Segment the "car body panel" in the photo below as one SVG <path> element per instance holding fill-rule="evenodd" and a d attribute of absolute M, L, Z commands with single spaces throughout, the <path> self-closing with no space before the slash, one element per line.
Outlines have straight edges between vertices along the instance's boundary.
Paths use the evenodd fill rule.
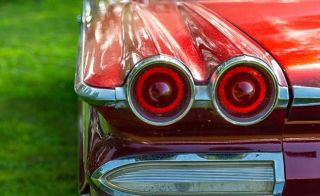
<path fill-rule="evenodd" d="M 161 127 L 146 125 L 136 118 L 128 108 L 120 108 L 108 105 L 90 106 L 80 114 L 81 124 L 80 139 L 81 143 L 80 164 L 80 193 L 87 194 L 89 183 L 93 194 L 104 195 L 90 181 L 90 175 L 98 168 L 108 161 L 121 157 L 134 154 L 217 152 L 283 152 L 284 156 L 286 180 L 284 195 L 319 195 L 320 171 L 317 167 L 320 163 L 320 76 L 320 0 L 292 1 L 268 0 L 259 2 L 248 0 L 187 1 L 178 3 L 174 1 L 136 1 L 131 5 L 122 4 L 108 5 L 107 1 L 99 1 L 99 11 L 90 9 L 94 1 L 84 1 L 89 3 L 84 5 L 83 26 L 85 36 L 81 40 L 79 64 L 80 74 L 77 74 L 76 85 L 82 82 L 87 85 L 87 93 L 93 86 L 99 90 L 118 91 L 117 87 L 125 85 L 125 81 L 133 66 L 146 57 L 161 54 L 173 56 L 182 61 L 191 72 L 196 84 L 206 85 L 214 71 L 225 61 L 232 56 L 245 54 L 258 57 L 273 65 L 275 60 L 281 67 L 273 66 L 273 72 L 278 75 L 279 84 L 290 88 L 290 101 L 288 107 L 278 108 L 264 121 L 256 125 L 245 127 L 224 123 L 212 109 L 194 109 L 181 121 L 171 126 Z M 217 42 L 215 35 L 224 43 Z M 229 45 L 226 51 L 223 44 Z M 108 94 L 101 93 L 102 97 Z M 147 5 L 139 5 L 143 2 Z"/>
<path fill-rule="evenodd" d="M 320 5 L 320 1 L 297 1 L 291 2 L 267 1 L 257 3 L 253 2 L 244 2 L 208 3 L 207 5 L 222 15 L 232 23 L 236 25 L 270 52 L 283 68 L 288 78 L 290 85 L 315 87 L 315 90 L 320 87 Z M 320 184 L 320 175 L 319 171 L 320 160 L 319 156 L 320 150 L 319 144 L 320 140 L 319 134 L 320 128 L 320 111 L 319 104 L 301 106 L 293 105 L 289 114 L 287 124 L 284 128 L 284 134 L 283 147 L 286 169 L 286 183 L 284 195 L 317 195 L 319 191 L 318 188 Z M 297 97 L 299 92 L 294 87 L 292 91 L 294 97 Z M 303 96 L 308 96 L 308 92 L 304 92 Z M 318 95 L 313 97 L 319 97 L 319 93 Z"/>
<path fill-rule="evenodd" d="M 236 25 L 270 52 L 283 68 L 291 86 L 313 87 L 313 89 L 302 91 L 297 88 L 292 88 L 292 91 L 294 99 L 301 96 L 301 92 L 306 102 L 308 96 L 316 98 L 320 95 L 317 91 L 320 86 L 320 7 L 320 1 L 296 1 L 292 2 L 270 1 L 256 2 L 230 2 L 226 3 L 206 4 L 212 9 L 224 16 L 227 20 Z M 320 148 L 319 144 L 320 140 L 319 134 L 320 128 L 320 113 L 319 100 L 316 100 L 314 104 L 306 105 L 296 103 L 295 99 L 289 114 L 287 123 L 284 128 L 283 141 L 283 147 L 286 169 L 286 185 L 284 195 L 317 195 L 320 182 L 320 173 L 318 167 L 320 164 L 320 157 L 319 159 Z M 250 15 L 245 12 L 249 9 Z"/>
<path fill-rule="evenodd" d="M 260 46 L 235 27 L 231 25 L 223 18 L 207 9 L 198 2 L 190 1 L 183 2 L 167 1 L 161 1 L 148 4 L 141 4 L 134 1 L 129 4 L 122 3 L 116 4 L 112 4 L 98 13 L 94 13 L 87 28 L 85 42 L 86 44 L 84 52 L 85 61 L 84 74 L 84 82 L 91 86 L 103 88 L 112 88 L 123 85 L 126 77 L 135 64 L 148 57 L 160 54 L 174 57 L 182 61 L 190 71 L 194 79 L 196 84 L 206 84 L 219 65 L 234 56 L 246 55 L 259 57 L 269 64 L 276 74 L 282 71 L 277 66 L 273 66 L 273 58 L 266 53 Z M 286 86 L 285 78 L 279 73 L 278 78 L 280 85 Z M 112 29 L 108 28 L 110 26 L 114 27 Z"/>
<path fill-rule="evenodd" d="M 320 87 L 320 78 L 317 76 L 320 75 L 320 12 L 320 0 L 304 0 L 302 1 L 234 1 L 226 1 L 210 2 L 204 3 L 207 8 L 213 10 L 223 16 L 230 22 L 235 25 L 263 46 L 280 64 L 283 68 L 288 78 L 291 85 L 315 87 Z M 247 13 L 250 9 L 250 14 Z"/>

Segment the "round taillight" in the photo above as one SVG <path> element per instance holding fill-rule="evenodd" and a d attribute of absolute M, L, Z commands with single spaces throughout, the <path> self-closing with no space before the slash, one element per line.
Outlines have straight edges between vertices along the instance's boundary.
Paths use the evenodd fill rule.
<path fill-rule="evenodd" d="M 213 92 L 213 103 L 220 115 L 233 124 L 244 125 L 254 124 L 261 121 L 269 115 L 275 104 L 277 89 L 276 80 L 268 65 L 257 59 L 254 58 L 247 62 L 242 60 L 238 62 L 233 60 L 229 63 L 224 64 L 216 75 Z"/>
<path fill-rule="evenodd" d="M 185 90 L 184 87 L 184 81 L 181 75 L 180 75 L 173 69 L 159 65 L 145 70 L 141 74 L 137 80 L 136 85 L 134 85 L 134 90 L 137 102 L 147 111 L 153 113 L 162 114 L 167 113 L 173 110 L 178 107 L 184 97 Z"/>
<path fill-rule="evenodd" d="M 147 59 L 136 66 L 132 71 L 128 79 L 128 84 L 127 91 L 129 104 L 135 115 L 146 123 L 159 126 L 169 125 L 181 119 L 188 111 L 191 107 L 194 95 L 193 83 L 192 78 L 188 71 L 183 64 L 176 60 L 169 57 L 163 59 L 163 57 L 159 60 L 160 57 L 152 57 L 151 59 Z"/>

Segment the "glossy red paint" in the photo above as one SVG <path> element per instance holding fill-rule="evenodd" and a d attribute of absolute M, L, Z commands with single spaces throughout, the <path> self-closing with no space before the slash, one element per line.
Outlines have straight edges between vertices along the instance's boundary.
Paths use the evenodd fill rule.
<path fill-rule="evenodd" d="M 310 122 L 319 122 L 320 120 L 320 106 L 318 105 L 313 105 L 315 106 L 303 107 L 292 107 L 290 111 L 289 122 L 291 121 L 295 122 L 302 123 L 302 124 L 309 121 Z M 302 114 L 304 115 L 301 115 Z"/>
<path fill-rule="evenodd" d="M 134 2 L 130 4 L 120 4 L 110 5 L 105 12 L 94 15 L 92 22 L 87 25 L 84 56 L 85 62 L 84 81 L 89 85 L 98 87 L 111 88 L 122 85 L 125 81 L 125 77 L 134 65 L 141 60 L 147 57 L 159 54 L 165 54 L 176 58 L 182 61 L 190 71 L 194 79 L 197 84 L 203 84 L 208 82 L 211 75 L 221 63 L 233 57 L 245 54 L 258 57 L 267 62 L 276 74 L 282 71 L 277 67 L 272 64 L 273 58 L 266 53 L 260 46 L 239 30 L 214 12 L 195 2 L 160 1 L 155 3 L 145 4 Z M 285 78 L 278 74 L 280 84 L 285 85 Z"/>
<path fill-rule="evenodd" d="M 319 167 L 320 163 L 320 122 L 307 123 L 306 121 L 294 124 L 288 124 L 285 126 L 285 130 L 283 142 L 283 147 L 285 164 L 286 178 L 286 183 L 284 195 L 315 195 L 313 196 L 319 195 L 320 175 L 320 171 Z"/>
<path fill-rule="evenodd" d="M 291 84 L 295 85 L 316 87 L 320 87 L 320 8 L 320 0 L 311 0 L 281 1 L 271 0 L 269 1 L 208 1 L 203 3 L 207 8 L 218 13 L 232 23 L 238 27 L 264 47 L 278 61 L 285 71 Z"/>

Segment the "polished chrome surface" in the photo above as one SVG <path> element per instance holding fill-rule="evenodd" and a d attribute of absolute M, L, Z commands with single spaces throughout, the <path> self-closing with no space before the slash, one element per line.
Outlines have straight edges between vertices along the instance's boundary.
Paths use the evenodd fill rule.
<path fill-rule="evenodd" d="M 193 104 L 195 95 L 194 84 L 193 78 L 192 77 L 189 71 L 183 63 L 174 58 L 168 56 L 162 55 L 158 55 L 156 56 L 150 57 L 143 60 L 138 63 L 131 71 L 127 79 L 127 83 L 126 90 L 127 100 L 131 109 L 136 116 L 141 120 L 149 124 L 157 126 L 163 126 L 172 124 L 178 121 L 184 117 L 188 112 L 191 108 Z M 133 101 L 132 94 L 133 86 L 137 79 L 139 75 L 144 69 L 148 67 L 160 63 L 162 63 L 167 66 L 172 66 L 176 68 L 182 73 L 189 83 L 190 88 L 191 98 L 189 103 L 182 113 L 177 117 L 174 119 L 162 122 L 158 122 L 152 121 L 148 119 L 135 108 L 140 106 L 135 105 Z"/>
<path fill-rule="evenodd" d="M 282 194 L 285 180 L 284 173 L 283 155 L 280 153 L 239 153 L 221 154 L 217 153 L 211 154 L 173 154 L 151 155 L 140 155 L 122 158 L 108 162 L 96 170 L 91 177 L 93 183 L 102 190 L 114 195 L 123 195 L 124 191 L 120 191 L 118 187 L 108 185 L 105 182 L 106 175 L 113 175 L 117 172 L 124 172 L 126 168 L 139 167 L 141 166 L 141 170 L 146 169 L 143 173 L 131 172 L 125 177 L 117 177 L 115 180 L 124 182 L 134 178 L 137 182 L 144 183 L 149 182 L 144 179 L 148 176 L 147 180 L 158 180 L 159 184 L 163 179 L 157 178 L 162 176 L 164 177 L 170 174 L 170 178 L 166 178 L 171 182 L 181 182 L 181 177 L 189 182 L 193 179 L 204 181 L 208 180 L 211 182 L 219 182 L 231 180 L 243 180 L 258 181 L 264 179 L 271 181 L 274 183 L 272 194 L 268 195 L 277 195 Z M 263 165 L 268 165 L 272 166 L 264 169 L 258 167 Z M 202 178 L 197 179 L 198 171 L 203 175 Z M 180 164 L 185 165 L 184 168 L 173 167 Z M 188 168 L 187 166 L 195 167 L 199 166 L 199 169 Z M 162 165 L 169 165 L 169 167 L 161 168 Z M 232 179 L 228 178 L 228 174 L 232 176 Z M 245 167 L 249 165 L 257 167 Z M 205 168 L 201 168 L 201 166 L 205 166 Z M 157 177 L 155 177 L 155 173 L 157 173 Z"/>
<path fill-rule="evenodd" d="M 260 122 L 266 118 L 277 106 L 282 107 L 286 107 L 288 102 L 289 95 L 287 87 L 280 87 L 278 83 L 277 78 L 268 64 L 258 58 L 244 55 L 242 55 L 231 59 L 222 64 L 216 71 L 213 75 L 211 81 L 211 93 L 213 105 L 219 115 L 227 121 L 233 124 L 240 125 L 251 125 Z M 267 108 L 255 116 L 251 118 L 240 118 L 234 117 L 223 110 L 218 102 L 218 98 L 216 92 L 217 86 L 222 76 L 226 72 L 231 68 L 238 66 L 240 64 L 245 64 L 254 65 L 265 73 L 271 78 L 273 86 L 274 92 L 275 93 L 267 107 Z"/>
<path fill-rule="evenodd" d="M 207 85 L 196 85 L 195 88 L 195 100 L 193 105 L 192 108 L 212 108 L 211 96 L 210 95 L 210 90 Z"/>
<path fill-rule="evenodd" d="M 76 91 L 79 96 L 80 97 L 87 102 L 93 105 L 98 106 L 109 106 L 117 108 L 129 108 L 129 106 L 127 96 L 126 87 L 118 87 L 114 89 L 107 89 L 97 88 L 89 86 L 84 83 L 82 83 L 77 87 Z M 198 108 L 207 107 L 211 107 L 212 103 L 211 102 L 211 98 L 209 93 L 209 89 L 207 85 L 195 85 L 194 88 L 194 97 L 193 106 Z"/>
<path fill-rule="evenodd" d="M 275 107 L 276 108 L 278 109 L 283 108 L 287 108 L 289 100 L 289 91 L 288 87 L 280 86 L 278 86 L 278 96 L 277 101 Z"/>
<path fill-rule="evenodd" d="M 293 107 L 310 106 L 320 106 L 320 88 L 318 87 L 313 87 L 297 86 L 293 86 L 293 92 L 294 96 L 293 103 L 292 102 Z"/>

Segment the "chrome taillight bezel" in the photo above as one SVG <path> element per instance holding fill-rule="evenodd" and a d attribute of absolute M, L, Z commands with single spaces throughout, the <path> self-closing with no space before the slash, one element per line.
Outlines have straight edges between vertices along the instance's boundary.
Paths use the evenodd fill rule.
<path fill-rule="evenodd" d="M 158 56 L 153 56 L 145 59 L 136 64 L 132 69 L 128 76 L 126 83 L 126 90 L 127 100 L 128 104 L 132 111 L 135 115 L 137 117 L 144 122 L 151 125 L 158 126 L 165 126 L 170 125 L 182 119 L 188 112 L 191 108 L 193 104 L 195 97 L 195 87 L 194 83 L 193 78 L 186 66 L 183 63 L 176 59 L 168 56 L 162 55 L 156 55 Z M 139 107 L 135 102 L 133 94 L 134 85 L 138 78 L 141 73 L 146 69 L 154 65 L 158 65 L 161 64 L 164 66 L 171 67 L 177 70 L 184 76 L 190 89 L 190 98 L 189 102 L 183 110 L 179 114 L 179 115 L 174 118 L 169 118 L 165 120 L 163 118 L 161 121 L 153 120 L 142 114 L 137 107 Z"/>
<path fill-rule="evenodd" d="M 278 97 L 279 90 L 280 88 L 278 84 L 277 78 L 268 64 L 261 60 L 255 57 L 249 56 L 241 56 L 235 57 L 225 62 L 221 65 L 219 67 L 214 73 L 211 78 L 210 87 L 212 104 L 219 115 L 225 120 L 232 124 L 244 126 L 256 124 L 262 121 L 268 117 L 272 112 L 277 105 Z M 220 80 L 224 74 L 230 70 L 235 67 L 244 64 L 248 65 L 263 72 L 271 80 L 269 81 L 272 85 L 272 89 L 273 93 L 270 97 L 271 99 L 264 110 L 263 110 L 256 115 L 252 117 L 242 117 L 244 118 L 234 116 L 223 109 L 221 104 L 218 99 L 218 95 L 217 91 Z"/>

